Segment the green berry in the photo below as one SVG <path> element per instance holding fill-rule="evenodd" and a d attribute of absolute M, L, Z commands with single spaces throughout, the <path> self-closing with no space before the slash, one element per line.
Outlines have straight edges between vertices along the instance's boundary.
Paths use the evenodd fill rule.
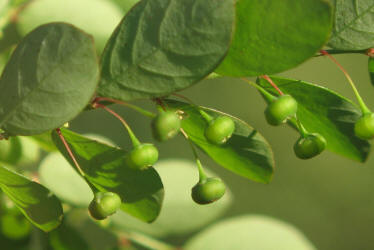
<path fill-rule="evenodd" d="M 94 219 L 101 220 L 105 219 L 106 217 L 111 215 L 115 213 L 119 208 L 121 204 L 121 199 L 116 193 L 110 192 L 98 192 L 100 193 L 96 193 L 94 198 L 89 205 L 89 212 L 90 214 Z"/>
<path fill-rule="evenodd" d="M 171 111 L 167 111 L 165 112 L 161 112 L 158 116 L 154 118 L 151 125 L 152 127 L 152 132 L 155 139 L 159 141 L 165 141 L 174 137 L 179 131 L 181 127 L 181 120 L 177 114 L 175 112 Z"/>
<path fill-rule="evenodd" d="M 321 135 L 317 133 L 311 133 L 313 134 L 308 134 L 306 137 L 302 137 L 298 139 L 294 145 L 294 151 L 297 157 L 303 159 L 308 159 L 313 157 L 323 152 L 326 147 L 326 142 L 325 138 Z"/>
<path fill-rule="evenodd" d="M 126 158 L 126 162 L 128 166 L 134 169 L 142 170 L 147 168 L 153 165 L 157 162 L 158 158 L 158 151 L 156 147 L 152 144 L 146 143 L 144 143 L 137 146 L 131 151 L 127 154 Z"/>
<path fill-rule="evenodd" d="M 192 192 L 191 194 L 192 198 L 196 203 L 201 204 L 208 204 L 213 202 L 221 198 L 224 194 L 226 189 L 225 185 L 220 178 L 208 178 L 204 180 L 199 182 L 192 188 Z"/>
<path fill-rule="evenodd" d="M 374 136 L 374 113 L 370 113 L 363 115 L 361 118 L 356 121 L 354 128 L 355 135 L 360 138 L 365 140 L 372 139 Z"/>
<path fill-rule="evenodd" d="M 265 116 L 268 123 L 275 126 L 284 123 L 287 119 L 296 114 L 297 110 L 297 103 L 295 99 L 291 96 L 289 95 L 282 95 L 277 99 L 269 104 L 265 111 Z"/>
<path fill-rule="evenodd" d="M 205 130 L 205 136 L 209 142 L 219 145 L 224 144 L 232 135 L 235 130 L 235 124 L 233 120 L 230 117 L 226 116 L 218 116 L 218 117 L 210 121 L 208 126 Z"/>

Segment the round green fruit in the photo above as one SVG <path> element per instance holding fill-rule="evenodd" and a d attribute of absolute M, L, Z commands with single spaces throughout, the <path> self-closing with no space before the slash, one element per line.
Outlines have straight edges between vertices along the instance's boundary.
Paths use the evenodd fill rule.
<path fill-rule="evenodd" d="M 208 179 L 202 181 L 198 183 L 192 188 L 192 192 L 191 194 L 192 198 L 196 203 L 201 204 L 208 204 L 213 202 L 221 198 L 224 194 L 226 189 L 225 185 L 220 178 L 206 178 Z"/>
<path fill-rule="evenodd" d="M 374 136 L 374 113 L 364 114 L 360 119 L 359 118 L 356 122 L 354 128 L 355 135 L 360 138 L 366 140 L 372 139 Z"/>
<path fill-rule="evenodd" d="M 144 143 L 137 146 L 131 151 L 127 154 L 126 158 L 126 162 L 129 167 L 135 169 L 142 170 L 147 168 L 153 165 L 157 162 L 158 158 L 158 152 L 157 148 L 152 144 Z"/>
<path fill-rule="evenodd" d="M 282 95 L 277 99 L 269 104 L 265 111 L 265 115 L 266 119 L 269 124 L 274 126 L 279 125 L 285 122 L 286 122 L 287 119 L 296 114 L 297 110 L 297 103 L 295 99 L 291 96 L 289 95 Z"/>
<path fill-rule="evenodd" d="M 313 133 L 311 134 L 310 134 L 305 137 L 301 137 L 298 139 L 294 145 L 294 151 L 297 157 L 303 159 L 308 159 L 313 157 L 323 152 L 326 147 L 326 142 L 325 138 L 321 135 L 317 133 Z"/>
<path fill-rule="evenodd" d="M 224 144 L 232 135 L 235 130 L 235 124 L 233 120 L 229 117 L 225 116 L 220 116 L 210 121 L 208 126 L 205 130 L 205 136 L 209 142 L 219 145 Z"/>
<path fill-rule="evenodd" d="M 98 192 L 100 193 L 96 193 L 94 198 L 89 205 L 89 212 L 91 216 L 95 219 L 100 220 L 102 220 L 111 215 L 115 213 L 120 207 L 121 203 L 121 199 L 116 193 L 110 192 Z"/>
<path fill-rule="evenodd" d="M 176 135 L 177 135 L 181 127 L 181 120 L 177 114 L 175 112 L 171 111 L 167 111 L 161 113 L 152 120 L 152 132 L 155 139 L 159 141 L 165 141 L 172 138 Z"/>

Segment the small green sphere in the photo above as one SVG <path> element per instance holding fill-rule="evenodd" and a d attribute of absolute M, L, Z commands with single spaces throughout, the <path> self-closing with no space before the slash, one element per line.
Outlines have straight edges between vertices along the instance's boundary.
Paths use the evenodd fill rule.
<path fill-rule="evenodd" d="M 177 135 L 181 127 L 181 120 L 177 114 L 175 112 L 171 111 L 167 111 L 161 113 L 152 120 L 152 124 L 151 125 L 154 138 L 159 141 L 165 141 L 172 138 Z"/>
<path fill-rule="evenodd" d="M 294 151 L 297 157 L 303 159 L 308 159 L 313 157 L 323 152 L 326 147 L 327 142 L 323 136 L 317 133 L 314 133 L 307 135 L 307 137 L 300 137 L 296 142 L 294 145 Z"/>
<path fill-rule="evenodd" d="M 100 193 L 96 193 L 94 198 L 89 205 L 89 212 L 90 214 L 94 219 L 101 220 L 105 219 L 106 217 L 111 215 L 115 213 L 119 208 L 121 204 L 121 199 L 116 193 L 110 192 L 98 192 Z"/>
<path fill-rule="evenodd" d="M 210 121 L 208 126 L 205 130 L 205 136 L 209 142 L 210 142 L 214 144 L 221 145 L 223 144 L 231 137 L 235 130 L 235 124 L 233 120 L 230 117 L 226 116 L 219 116 L 214 119 Z"/>
<path fill-rule="evenodd" d="M 191 194 L 192 198 L 197 204 L 201 204 L 202 205 L 211 203 L 221 198 L 224 194 L 226 189 L 225 185 L 220 178 L 207 178 L 207 179 L 203 181 L 198 183 L 192 188 L 192 192 Z"/>
<path fill-rule="evenodd" d="M 368 140 L 373 138 L 374 136 L 374 113 L 370 113 L 364 115 L 356 121 L 354 128 L 355 135 L 361 139 Z"/>
<path fill-rule="evenodd" d="M 285 122 L 290 117 L 296 114 L 297 110 L 297 106 L 298 106 L 296 101 L 292 96 L 288 95 L 283 95 L 278 98 L 278 99 L 274 101 L 269 104 L 265 111 L 265 115 L 267 122 L 271 125 L 276 126 L 281 124 Z"/>
<path fill-rule="evenodd" d="M 146 143 L 144 143 L 137 146 L 131 151 L 127 154 L 126 158 L 126 162 L 128 166 L 134 169 L 142 170 L 147 168 L 153 165 L 157 162 L 158 158 L 158 151 L 156 147 L 152 144 Z"/>

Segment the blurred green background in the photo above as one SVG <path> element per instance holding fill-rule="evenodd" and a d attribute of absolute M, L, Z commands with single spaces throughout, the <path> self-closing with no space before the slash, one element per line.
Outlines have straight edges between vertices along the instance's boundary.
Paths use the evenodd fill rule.
<path fill-rule="evenodd" d="M 374 183 L 373 156 L 364 164 L 355 162 L 327 152 L 313 159 L 305 161 L 295 157 L 292 147 L 299 135 L 288 126 L 272 127 L 267 124 L 264 117 L 265 102 L 256 90 L 244 82 L 233 78 L 218 78 L 203 81 L 181 93 L 201 105 L 215 108 L 234 115 L 246 121 L 260 132 L 270 143 L 274 151 L 276 166 L 273 181 L 267 185 L 256 183 L 235 175 L 219 166 L 201 153 L 203 164 L 220 176 L 231 190 L 234 202 L 222 218 L 216 219 L 216 221 L 235 216 L 247 214 L 260 214 L 270 216 L 292 224 L 302 231 L 309 240 L 320 250 L 359 250 L 374 249 L 374 239 L 372 235 L 374 228 L 374 198 L 372 194 Z M 323 57 L 314 57 L 296 68 L 279 75 L 311 82 L 327 87 L 355 101 L 351 88 L 343 75 L 331 61 Z M 119 122 L 108 114 L 101 111 L 91 111 L 83 113 L 70 123 L 72 130 L 82 133 L 94 133 L 108 137 L 116 144 L 126 149 L 130 147 L 129 138 Z M 367 57 L 363 55 L 349 54 L 336 56 L 352 77 L 368 106 L 374 109 L 374 88 L 370 83 L 367 67 Z M 150 130 L 150 120 L 124 107 L 112 106 L 115 110 L 125 118 L 143 141 L 152 141 Z M 161 159 L 173 158 L 192 159 L 192 152 L 181 136 L 165 143 L 157 144 L 160 150 Z M 180 246 L 194 233 L 188 233 L 181 236 L 167 237 L 166 241 Z M 105 242 L 111 237 L 102 232 L 94 232 L 90 235 Z M 154 110 L 154 105 L 149 101 L 139 101 L 135 104 Z M 175 225 L 176 228 L 184 225 Z"/>

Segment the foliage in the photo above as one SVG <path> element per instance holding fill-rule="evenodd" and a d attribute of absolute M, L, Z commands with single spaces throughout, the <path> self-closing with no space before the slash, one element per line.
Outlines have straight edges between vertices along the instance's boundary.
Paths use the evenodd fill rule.
<path fill-rule="evenodd" d="M 151 167 L 158 157 L 158 151 L 152 143 L 141 142 L 124 119 L 108 106 L 112 103 L 124 105 L 152 119 L 151 129 L 157 141 L 166 141 L 178 134 L 182 135 L 190 146 L 196 163 L 198 176 L 193 184 L 205 191 L 203 184 L 212 181 L 209 200 L 195 195 L 196 189 L 192 189 L 192 197 L 198 203 L 205 204 L 220 198 L 225 192 L 225 184 L 219 178 L 208 176 L 201 163 L 196 148 L 224 168 L 235 174 L 260 183 L 268 183 L 272 180 L 275 163 L 271 146 L 261 134 L 261 128 L 255 128 L 235 116 L 210 108 L 198 105 L 177 92 L 200 82 L 204 79 L 223 76 L 237 77 L 257 89 L 269 105 L 265 112 L 267 120 L 273 125 L 287 123 L 301 135 L 295 146 L 296 156 L 305 159 L 319 155 L 325 149 L 344 157 L 360 162 L 366 162 L 370 151 L 368 139 L 374 136 L 372 120 L 361 126 L 362 118 L 374 116 L 359 94 L 352 80 L 340 65 L 355 93 L 358 104 L 327 88 L 300 80 L 266 75 L 279 73 L 295 67 L 319 54 L 331 57 L 323 48 L 329 45 L 331 54 L 352 52 L 369 55 L 368 70 L 374 84 L 373 36 L 374 4 L 370 0 L 358 1 L 292 0 L 153 0 L 104 2 L 98 0 L 72 1 L 43 0 L 27 1 L 0 1 L 0 137 L 0 197 L 14 203 L 19 210 L 17 215 L 5 206 L 0 213 L 8 223 L 20 228 L 20 232 L 30 233 L 30 225 L 25 220 L 14 223 L 21 213 L 37 228 L 48 232 L 60 226 L 63 216 L 62 203 L 72 210 L 87 206 L 93 198 L 105 216 L 92 216 L 101 219 L 117 210 L 100 204 L 99 194 L 110 194 L 116 197 L 115 205 L 121 209 L 112 218 L 114 226 L 101 225 L 121 239 L 124 230 L 133 241 L 143 244 L 150 241 L 142 240 L 120 221 L 128 215 L 147 223 L 155 221 L 161 212 L 165 189 L 157 168 Z M 118 119 L 125 128 L 134 147 L 125 149 L 76 133 L 63 126 L 84 112 L 96 112 L 97 108 L 105 110 Z M 88 247 L 71 226 L 64 224 L 47 236 L 46 244 L 55 249 Z M 218 249 L 209 241 L 209 230 L 187 243 L 187 249 Z M 138 99 L 151 100 L 160 113 L 156 114 L 128 102 Z M 41 184 L 31 179 L 24 166 L 33 164 L 39 166 L 30 173 L 39 173 Z M 240 231 L 257 219 L 249 217 L 244 226 L 231 222 L 224 226 Z M 317 138 L 319 142 L 304 149 L 297 148 L 300 143 Z M 200 226 L 209 222 L 221 210 L 217 209 L 208 220 L 195 224 Z M 172 234 L 170 226 L 160 223 L 166 227 L 160 233 Z M 302 249 L 296 239 L 288 248 Z M 39 163 L 40 149 L 49 155 Z M 220 121 L 221 126 L 211 129 L 215 121 Z M 257 76 L 256 83 L 244 77 Z M 306 243 L 304 249 L 314 249 Z M 291 100 L 292 108 L 285 107 Z M 178 203 L 175 208 L 184 210 Z M 364 133 L 360 127 L 368 128 Z M 73 167 L 67 169 L 67 162 Z"/>

